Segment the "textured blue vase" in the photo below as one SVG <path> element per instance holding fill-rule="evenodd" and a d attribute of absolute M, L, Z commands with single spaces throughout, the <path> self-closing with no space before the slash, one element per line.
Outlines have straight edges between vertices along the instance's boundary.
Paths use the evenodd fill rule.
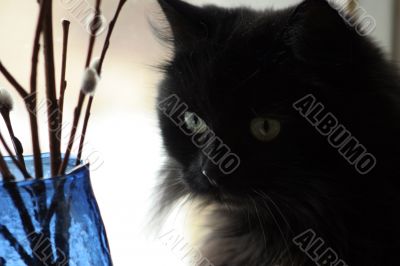
<path fill-rule="evenodd" d="M 23 181 L 19 170 L 7 159 L 10 170 L 19 181 L 11 183 L 0 182 L 0 266 L 34 266 L 51 265 L 62 266 L 66 265 L 73 266 L 106 266 L 112 264 L 106 233 L 95 197 L 91 186 L 89 169 L 87 165 L 71 170 L 66 176 L 50 178 L 50 161 L 48 155 L 43 155 L 43 164 L 45 175 L 44 180 Z M 33 172 L 33 157 L 26 157 L 25 160 L 28 171 Z M 74 161 L 72 158 L 70 170 Z"/>

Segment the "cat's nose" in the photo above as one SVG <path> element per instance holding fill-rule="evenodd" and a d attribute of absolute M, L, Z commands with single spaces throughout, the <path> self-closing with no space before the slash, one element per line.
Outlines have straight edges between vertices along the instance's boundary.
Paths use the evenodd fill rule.
<path fill-rule="evenodd" d="M 208 181 L 211 186 L 216 187 L 218 186 L 218 182 L 219 174 L 220 174 L 216 168 L 217 166 L 211 162 L 208 158 L 202 156 L 200 159 L 201 164 L 200 165 L 201 169 L 200 169 L 202 174 Z"/>

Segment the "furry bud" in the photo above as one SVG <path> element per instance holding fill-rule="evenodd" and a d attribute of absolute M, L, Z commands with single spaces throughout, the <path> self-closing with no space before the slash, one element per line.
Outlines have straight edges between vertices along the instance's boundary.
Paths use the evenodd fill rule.
<path fill-rule="evenodd" d="M 100 63 L 100 58 L 97 58 L 93 60 L 90 66 L 90 68 L 95 69 L 98 74 L 98 70 Z"/>
<path fill-rule="evenodd" d="M 8 112 L 12 110 L 13 108 L 13 100 L 10 94 L 6 89 L 2 88 L 0 88 L 0 110 L 3 111 L 8 111 Z"/>
<path fill-rule="evenodd" d="M 81 90 L 84 94 L 89 95 L 93 95 L 95 92 L 99 79 L 99 77 L 96 70 L 93 68 L 90 67 L 86 69 L 85 72 L 82 83 Z"/>

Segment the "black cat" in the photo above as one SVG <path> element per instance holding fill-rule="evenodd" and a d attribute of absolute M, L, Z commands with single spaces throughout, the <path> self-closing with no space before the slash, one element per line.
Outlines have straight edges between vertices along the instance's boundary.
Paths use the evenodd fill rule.
<path fill-rule="evenodd" d="M 158 0 L 172 28 L 173 37 L 169 41 L 174 47 L 174 57 L 162 67 L 166 75 L 159 92 L 159 117 L 164 143 L 169 159 L 162 186 L 161 206 L 164 211 L 179 199 L 187 196 L 200 199 L 207 205 L 218 206 L 208 223 L 212 232 L 201 249 L 214 266 L 289 266 L 293 265 L 378 266 L 399 266 L 400 236 L 400 187 L 399 183 L 400 147 L 400 80 L 393 65 L 386 60 L 381 50 L 368 39 L 357 33 L 330 4 L 323 0 L 306 0 L 297 6 L 277 11 L 269 10 L 257 11 L 246 8 L 225 9 L 212 6 L 196 7 L 179 0 Z M 336 131 L 336 147 L 328 135 L 340 124 L 343 131 Z M 329 111 L 331 120 L 325 119 Z M 159 35 L 168 38 L 162 31 Z"/>

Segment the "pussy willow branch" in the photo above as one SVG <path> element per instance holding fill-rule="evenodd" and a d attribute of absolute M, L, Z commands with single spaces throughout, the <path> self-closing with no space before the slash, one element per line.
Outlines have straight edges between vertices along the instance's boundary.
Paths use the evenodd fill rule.
<path fill-rule="evenodd" d="M 60 96 L 59 100 L 60 116 L 60 127 L 58 130 L 58 135 L 61 139 L 62 137 L 62 129 L 63 119 L 64 105 L 65 93 L 67 85 L 66 76 L 66 69 L 67 57 L 68 45 L 69 33 L 70 21 L 66 20 L 62 20 L 63 36 L 63 41 L 62 62 L 61 76 L 60 87 Z"/>
<path fill-rule="evenodd" d="M 57 99 L 56 90 L 55 72 L 54 55 L 53 28 L 52 17 L 52 0 L 42 0 L 45 10 L 45 14 L 43 24 L 44 53 L 45 61 L 46 90 L 47 101 L 48 125 L 51 163 L 51 172 L 52 176 L 56 176 L 60 165 L 61 156 L 60 149 L 60 140 L 57 135 L 57 131 L 60 127 L 60 112 Z"/>
<path fill-rule="evenodd" d="M 38 128 L 37 109 L 37 80 L 38 64 L 38 60 L 40 49 L 40 38 L 43 28 L 43 24 L 45 11 L 44 4 L 41 2 L 39 16 L 36 28 L 33 47 L 32 57 L 32 61 L 30 83 L 30 98 L 25 100 L 29 113 L 30 124 L 32 145 L 34 161 L 35 171 L 35 177 L 38 179 L 43 178 L 43 168 L 42 164 L 40 143 L 39 136 Z"/>
<path fill-rule="evenodd" d="M 6 226 L 0 225 L 0 233 L 10 244 L 16 251 L 20 256 L 26 265 L 36 265 L 33 263 L 35 263 L 32 257 L 29 256 L 27 252 L 24 248 L 13 235 Z"/>
<path fill-rule="evenodd" d="M 6 182 L 4 185 L 4 187 L 12 199 L 13 203 L 18 211 L 22 224 L 24 230 L 27 236 L 35 232 L 35 228 L 34 227 L 29 213 L 17 188 L 15 183 L 11 182 L 15 179 L 9 171 L 7 166 L 1 153 L 0 154 L 0 171 L 3 175 Z M 33 132 L 38 132 L 37 127 L 37 119 L 35 114 L 30 111 L 35 110 L 35 105 L 35 101 L 31 94 L 30 96 L 25 90 L 16 80 L 0 61 L 0 71 L 8 81 L 16 90 L 20 96 L 24 99 L 26 104 L 28 108 L 30 119 L 32 123 L 33 127 Z M 40 169 L 42 168 L 40 150 L 39 148 L 39 156 L 36 156 L 37 160 L 35 160 L 36 163 L 39 159 L 39 164 L 35 163 L 37 176 L 41 177 L 42 175 Z M 30 246 L 33 251 L 34 248 L 34 244 L 32 240 L 30 240 Z M 38 51 L 39 49 L 38 40 L 37 43 L 37 47 L 33 50 Z M 33 134 L 31 138 L 35 138 L 35 134 Z M 35 61 L 35 56 L 33 56 L 33 61 Z M 37 97 L 34 93 L 33 97 Z M 34 75 L 36 79 L 36 75 Z M 36 59 L 37 62 L 37 56 Z"/>
<path fill-rule="evenodd" d="M 64 237 L 69 240 L 69 235 L 68 228 L 70 225 L 71 219 L 70 215 L 62 209 L 69 209 L 69 201 L 65 200 L 64 193 L 62 193 L 59 202 L 60 202 L 58 207 L 55 224 L 56 224 L 56 230 L 64 231 L 64 233 L 61 237 L 57 236 L 55 240 L 56 245 L 59 249 L 64 251 L 65 255 L 68 256 L 69 254 L 69 245 L 68 241 L 64 241 Z M 96 30 L 92 28 L 91 36 L 90 36 L 88 52 L 86 60 L 85 68 L 89 67 L 91 60 L 93 52 L 96 39 Z M 62 165 L 68 165 L 69 158 L 76 132 L 75 125 L 72 131 L 75 131 L 71 136 L 73 135 L 72 142 L 72 146 L 68 145 L 68 149 L 63 162 L 62 163 L 61 170 L 60 174 L 64 174 L 66 168 Z M 97 25 L 98 21 L 98 17 L 100 14 L 100 10 L 101 0 L 96 0 L 94 19 L 93 24 Z M 81 110 L 79 106 L 78 106 L 77 110 L 79 110 L 79 114 L 80 117 Z M 64 185 L 62 182 L 60 189 L 62 189 Z M 84 95 L 80 92 L 79 98 Z M 75 120 L 79 123 L 79 117 Z M 83 104 L 83 102 L 79 101 L 78 104 Z M 75 110 L 75 115 L 78 115 L 78 114 Z"/>
<path fill-rule="evenodd" d="M 88 126 L 89 118 L 90 120 L 91 110 L 94 98 L 95 97 L 91 96 L 89 98 L 88 104 L 86 108 L 84 120 L 79 145 L 78 153 L 75 165 L 77 166 L 81 164 L 82 155 L 83 151 L 84 144 Z"/>
<path fill-rule="evenodd" d="M 1 132 L 0 133 L 0 140 L 2 144 L 6 150 L 13 162 L 18 168 L 23 175 L 25 179 L 32 179 L 32 177 L 27 171 L 25 166 L 18 160 L 16 158 L 12 153 L 12 151 L 7 143 L 4 138 Z"/>
<path fill-rule="evenodd" d="M 3 156 L 1 152 L 0 153 L 0 171 L 2 175 L 4 180 L 5 180 L 5 183 L 11 183 L 15 181 L 15 178 L 10 171 L 7 164 L 6 163 Z"/>
<path fill-rule="evenodd" d="M 121 11 L 124 5 L 127 1 L 128 0 L 120 0 L 115 14 L 111 22 L 110 23 L 108 31 L 102 51 L 100 58 L 100 60 L 97 71 L 98 71 L 99 76 L 101 76 L 102 68 L 105 58 L 107 52 L 110 45 L 110 40 L 115 26 Z"/>
<path fill-rule="evenodd" d="M 79 165 L 81 160 L 83 147 L 85 138 L 84 134 L 86 134 L 88 123 L 88 122 L 90 115 L 90 111 L 93 101 L 93 96 L 90 96 L 89 101 L 87 106 L 84 120 L 83 125 L 82 132 L 80 140 L 78 153 L 76 163 L 76 165 Z M 87 68 L 90 65 L 93 51 L 94 44 L 96 39 L 96 33 L 97 35 L 96 29 L 92 28 L 91 37 L 90 39 L 88 53 L 85 67 Z M 100 22 L 98 19 L 98 17 L 101 13 L 100 9 L 101 1 L 97 1 L 96 6 L 96 12 L 95 21 L 92 22 L 96 25 Z"/>
<path fill-rule="evenodd" d="M 63 234 L 55 234 L 55 241 L 56 247 L 64 252 L 65 256 L 69 257 L 69 235 L 70 217 L 68 211 L 69 207 L 63 192 L 63 198 L 59 201 L 55 223 L 55 230 L 58 232 L 63 232 Z M 62 139 L 63 118 L 65 93 L 67 85 L 66 76 L 66 67 L 67 59 L 68 43 L 70 22 L 66 20 L 62 20 L 63 36 L 63 41 L 62 64 L 61 74 L 60 93 L 59 103 L 60 113 L 60 126 L 58 130 L 58 136 Z"/>
<path fill-rule="evenodd" d="M 100 72 L 101 74 L 102 65 L 104 61 L 105 56 L 110 43 L 110 39 L 113 31 L 113 29 L 116 23 L 120 13 L 123 7 L 126 2 L 126 0 L 122 0 L 120 1 L 113 19 L 110 24 L 110 25 L 102 53 L 100 60 L 100 63 L 97 70 L 99 74 Z M 62 192 L 62 186 L 59 186 L 54 195 L 53 196 L 50 206 L 47 213 L 46 218 L 42 224 L 42 226 L 46 226 L 49 224 L 54 213 L 56 211 L 57 201 L 60 196 Z M 78 106 L 80 105 L 78 102 Z M 65 157 L 64 160 L 65 162 Z"/>
<path fill-rule="evenodd" d="M 6 68 L 0 61 L 0 71 L 8 81 L 16 90 L 19 94 L 25 101 L 27 103 L 28 109 L 30 109 L 29 106 L 31 104 L 31 100 L 30 99 L 32 98 L 18 82 Z M 32 122 L 36 121 L 36 130 L 37 128 L 37 119 L 35 115 L 29 110 L 28 111 L 30 115 L 31 119 Z M 37 169 L 41 169 L 42 167 L 41 162 Z M 40 158 L 40 148 L 39 151 L 39 157 L 37 158 Z M 35 126 L 35 123 L 33 123 L 33 126 Z M 38 130 L 34 131 L 37 132 L 37 131 Z"/>
<path fill-rule="evenodd" d="M 10 171 L 5 161 L 2 153 L 0 151 L 0 172 L 2 173 L 3 177 L 6 182 L 3 185 L 5 189 L 8 193 L 13 203 L 19 214 L 20 218 L 22 222 L 24 233 L 28 236 L 35 233 L 35 228 L 32 222 L 31 217 L 26 207 L 15 182 L 15 178 Z M 31 239 L 29 239 L 31 249 L 34 250 L 34 241 Z"/>
<path fill-rule="evenodd" d="M 24 99 L 28 97 L 28 93 L 25 90 L 16 80 L 6 68 L 2 63 L 0 60 L 0 71 L 8 81 L 16 90 L 20 96 Z"/>
<path fill-rule="evenodd" d="M 105 41 L 101 54 L 98 67 L 97 70 L 99 76 L 101 76 L 102 68 L 103 63 L 109 47 L 110 45 L 110 40 L 115 26 L 121 11 L 123 7 L 126 2 L 126 0 L 120 0 L 115 14 L 111 22 L 110 23 Z M 94 96 L 90 96 L 88 104 L 86 109 L 83 127 L 80 141 L 79 146 L 78 154 L 76 162 L 76 165 L 79 165 L 81 161 L 84 143 L 85 142 L 85 138 L 87 131 L 88 123 L 90 118 L 92 105 L 93 104 Z"/>
<path fill-rule="evenodd" d="M 56 232 L 64 232 L 61 234 L 55 234 L 55 242 L 57 249 L 64 251 L 65 256 L 69 256 L 69 235 L 70 217 L 67 210 L 69 209 L 64 193 L 62 193 L 63 198 L 58 201 L 57 212 L 55 219 L 55 228 Z M 62 21 L 63 35 L 62 64 L 61 74 L 59 106 L 60 110 L 60 127 L 58 130 L 58 136 L 62 139 L 63 120 L 64 106 L 65 93 L 67 85 L 66 77 L 67 55 L 68 47 L 69 31 L 70 23 L 67 19 Z M 43 229 L 48 229 L 47 225 Z M 57 188 L 57 186 L 54 187 Z M 64 240 L 67 239 L 67 241 Z"/>
<path fill-rule="evenodd" d="M 47 87 L 46 91 L 48 106 L 49 133 L 51 157 L 52 175 L 57 170 L 57 162 L 61 159 L 60 150 L 60 143 L 57 137 L 56 130 L 52 130 L 51 125 L 52 120 L 56 122 L 55 126 L 58 127 L 59 114 L 55 90 L 54 57 L 53 53 L 52 22 L 52 11 L 51 0 L 37 1 L 40 5 L 40 10 L 36 28 L 32 55 L 31 78 L 30 82 L 31 88 L 31 97 L 25 101 L 29 110 L 29 115 L 35 167 L 35 175 L 38 180 L 44 178 L 40 144 L 39 137 L 37 111 L 37 82 L 38 60 L 40 49 L 40 38 L 43 32 L 44 42 L 44 46 L 46 73 L 46 83 Z M 34 190 L 34 194 L 37 199 L 39 219 L 40 221 L 44 220 L 47 212 L 47 196 L 46 185 L 40 181 Z M 41 230 L 45 236 L 50 236 L 49 226 Z M 53 256 L 52 251 L 50 251 L 49 256 Z M 51 110 L 56 109 L 55 113 Z M 56 143 L 52 142 L 56 139 Z"/>
<path fill-rule="evenodd" d="M 77 129 L 82 111 L 83 107 L 84 99 L 85 101 L 86 96 L 81 90 L 80 92 L 78 102 L 74 111 L 74 116 L 72 125 L 71 132 L 66 152 L 59 171 L 59 175 L 65 174 L 66 169 L 68 165 L 69 160 L 76 135 Z M 96 39 L 96 31 L 91 28 L 91 38 L 90 36 L 88 51 L 85 66 L 85 68 L 89 67 L 91 60 L 93 52 Z M 96 0 L 96 8 L 94 20 L 94 23 L 96 23 L 98 19 L 98 15 L 100 14 L 100 8 L 101 0 Z"/>
<path fill-rule="evenodd" d="M 0 110 L 0 113 L 3 117 L 3 119 L 5 123 L 9 133 L 9 135 L 12 141 L 16 156 L 24 169 L 26 169 L 26 167 L 23 154 L 23 147 L 20 141 L 15 135 L 10 116 L 10 111 L 8 110 Z"/>
<path fill-rule="evenodd" d="M 85 66 L 85 68 L 89 67 L 90 63 L 91 63 L 94 47 L 96 40 L 97 31 L 98 29 L 93 28 L 93 24 L 96 25 L 100 22 L 99 17 L 101 13 L 100 8 L 101 4 L 101 0 L 96 0 L 95 10 L 95 14 L 90 34 L 91 34 L 89 42 L 88 51 Z"/>
<path fill-rule="evenodd" d="M 35 176 L 38 180 L 44 178 L 40 144 L 38 127 L 37 106 L 37 82 L 38 60 L 40 49 L 40 39 L 43 29 L 45 10 L 44 2 L 40 2 L 40 9 L 36 27 L 35 35 L 33 45 L 30 84 L 31 93 L 29 98 L 25 100 L 27 107 L 29 111 L 29 115 L 33 153 L 35 172 Z M 47 200 L 47 193 L 45 184 L 39 181 L 37 185 L 33 190 L 38 208 L 39 220 L 44 219 L 47 209 L 46 198 Z M 43 229 L 44 234 L 49 234 L 49 229 Z"/>
<path fill-rule="evenodd" d="M 80 115 L 82 111 L 83 105 L 85 98 L 85 94 L 82 92 L 80 92 L 78 102 L 74 110 L 73 122 L 69 139 L 67 146 L 67 150 L 66 151 L 60 168 L 58 172 L 58 175 L 64 175 L 66 170 L 67 169 L 69 160 L 76 135 L 77 129 L 79 123 L 80 117 Z"/>

